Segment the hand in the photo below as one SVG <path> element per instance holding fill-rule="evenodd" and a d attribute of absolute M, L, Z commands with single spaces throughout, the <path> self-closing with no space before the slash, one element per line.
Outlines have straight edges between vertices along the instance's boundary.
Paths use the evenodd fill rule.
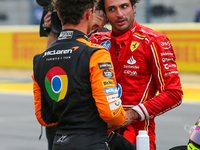
<path fill-rule="evenodd" d="M 122 127 L 129 126 L 127 125 L 131 124 L 132 121 L 137 120 L 139 119 L 139 115 L 136 111 L 132 109 L 128 109 L 127 111 L 126 109 L 126 120 L 122 126 Z"/>
<path fill-rule="evenodd" d="M 45 15 L 44 20 L 44 26 L 47 27 L 51 27 L 51 12 L 49 10 L 48 13 Z"/>
<path fill-rule="evenodd" d="M 107 20 L 103 13 L 103 11 L 99 10 L 95 10 L 94 15 L 93 23 L 92 28 L 92 30 L 94 30 L 98 28 L 98 31 L 100 31 L 104 26 L 107 22 Z"/>

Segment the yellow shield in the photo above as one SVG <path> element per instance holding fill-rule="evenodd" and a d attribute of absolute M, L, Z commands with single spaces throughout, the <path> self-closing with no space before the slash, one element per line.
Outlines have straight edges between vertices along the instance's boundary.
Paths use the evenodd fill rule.
<path fill-rule="evenodd" d="M 137 49 L 140 44 L 139 42 L 132 42 L 130 48 L 132 52 Z"/>

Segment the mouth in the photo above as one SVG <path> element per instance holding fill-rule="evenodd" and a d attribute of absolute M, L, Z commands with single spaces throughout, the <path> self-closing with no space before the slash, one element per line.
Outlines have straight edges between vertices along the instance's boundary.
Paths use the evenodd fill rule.
<path fill-rule="evenodd" d="M 117 25 L 121 26 L 124 25 L 126 20 L 124 19 L 120 19 L 116 21 Z"/>

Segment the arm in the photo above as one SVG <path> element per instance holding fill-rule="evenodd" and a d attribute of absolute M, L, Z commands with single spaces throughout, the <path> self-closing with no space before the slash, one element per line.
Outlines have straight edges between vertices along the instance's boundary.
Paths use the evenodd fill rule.
<path fill-rule="evenodd" d="M 41 89 L 37 82 L 35 81 L 34 74 L 32 75 L 33 83 L 33 88 L 34 98 L 35 114 L 38 121 L 42 126 L 52 126 L 57 124 L 57 123 L 53 117 L 52 118 L 52 120 L 48 121 L 44 121 L 46 120 L 42 117 L 42 109 L 45 109 L 49 111 L 50 112 L 50 111 L 49 107 L 43 108 L 42 104 Z M 49 114 L 47 115 L 51 115 L 51 113 L 47 113 Z M 51 118 L 52 117 L 48 117 L 49 118 Z"/>
<path fill-rule="evenodd" d="M 102 119 L 109 124 L 115 126 L 119 126 L 123 124 L 126 118 L 126 114 L 123 108 L 121 103 L 121 99 L 118 96 L 118 92 L 116 88 L 116 82 L 113 68 L 109 52 L 105 50 L 100 50 L 95 52 L 92 56 L 90 60 L 90 71 L 91 75 L 90 78 L 93 96 L 95 100 L 97 108 Z"/>
<path fill-rule="evenodd" d="M 51 31 L 50 31 L 48 35 L 48 39 L 47 43 L 46 48 L 47 49 L 56 41 L 58 34 L 56 34 Z M 50 11 L 45 15 L 44 20 L 44 27 L 49 28 L 51 27 L 51 12 Z"/>
<path fill-rule="evenodd" d="M 160 36 L 154 40 L 150 43 L 150 47 L 146 47 L 150 49 L 148 56 L 147 54 L 147 59 L 150 65 L 151 70 L 152 74 L 152 80 L 155 80 L 156 86 L 159 92 L 160 93 L 153 98 L 147 101 L 143 104 L 139 104 L 139 105 L 132 108 L 136 111 L 137 111 L 141 118 L 140 120 L 149 119 L 162 114 L 180 105 L 182 101 L 182 96 L 183 94 L 181 86 L 180 79 L 177 68 L 177 65 L 175 61 L 175 56 L 173 48 L 171 43 L 167 37 L 163 35 L 164 36 Z"/>

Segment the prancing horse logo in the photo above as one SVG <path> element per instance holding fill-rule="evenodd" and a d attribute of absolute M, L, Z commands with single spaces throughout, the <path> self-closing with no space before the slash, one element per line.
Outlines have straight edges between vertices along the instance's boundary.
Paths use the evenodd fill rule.
<path fill-rule="evenodd" d="M 130 48 L 132 52 L 137 49 L 140 44 L 141 43 L 133 41 L 131 44 Z"/>

